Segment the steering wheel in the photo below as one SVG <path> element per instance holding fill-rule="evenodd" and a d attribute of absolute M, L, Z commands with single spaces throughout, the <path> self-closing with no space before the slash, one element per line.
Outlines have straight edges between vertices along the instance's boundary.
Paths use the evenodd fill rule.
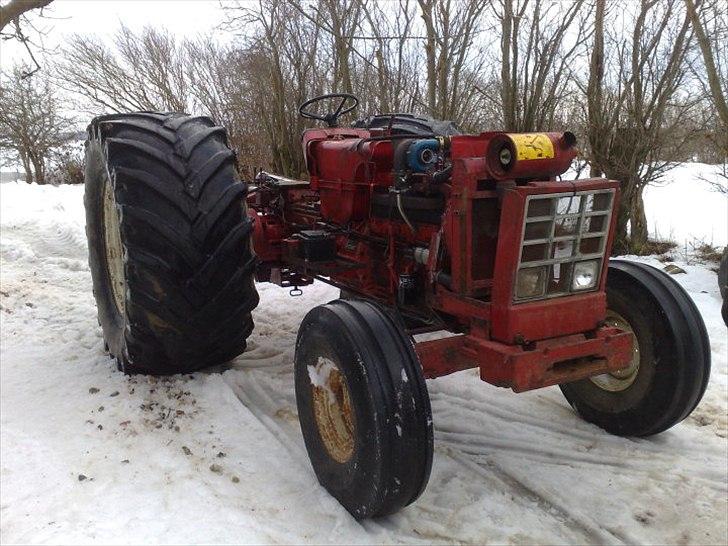
<path fill-rule="evenodd" d="M 344 93 L 334 93 L 319 96 L 312 98 L 300 105 L 299 110 L 299 114 L 304 118 L 317 120 L 325 122 L 330 127 L 338 127 L 338 118 L 352 111 L 358 106 L 359 102 L 358 98 L 352 94 Z M 307 107 L 317 102 L 337 98 L 342 99 L 337 109 L 332 113 L 328 113 L 325 115 L 319 115 L 307 110 Z M 349 106 L 344 108 L 348 101 L 354 102 Z"/>

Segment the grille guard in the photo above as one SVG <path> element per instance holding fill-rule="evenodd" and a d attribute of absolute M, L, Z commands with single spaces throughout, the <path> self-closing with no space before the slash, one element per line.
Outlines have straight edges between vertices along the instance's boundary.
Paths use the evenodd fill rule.
<path fill-rule="evenodd" d="M 509 344 L 533 341 L 595 330 L 604 318 L 606 309 L 606 301 L 604 293 L 606 277 L 605 257 L 610 253 L 617 211 L 614 204 L 619 202 L 618 182 L 601 179 L 587 179 L 568 183 L 554 181 L 530 183 L 524 186 L 514 186 L 503 192 L 501 203 L 501 216 L 491 301 L 491 338 Z M 561 292 L 551 297 L 535 298 L 525 301 L 514 301 L 517 273 L 522 263 L 521 246 L 525 232 L 527 206 L 531 201 L 539 199 L 558 199 L 564 195 L 611 192 L 611 209 L 606 216 L 608 220 L 604 229 L 598 230 L 601 252 L 597 255 L 577 255 L 573 257 L 573 262 L 585 259 L 601 259 L 601 270 L 595 286 L 592 290 L 577 293 Z M 585 218 L 583 210 L 579 210 L 580 217 Z M 564 192 L 565 186 L 572 190 Z"/>
<path fill-rule="evenodd" d="M 584 289 L 573 289 L 574 266 L 581 262 L 597 262 L 597 278 L 603 265 L 616 189 L 611 188 L 592 190 L 586 190 L 548 194 L 526 195 L 525 209 L 516 277 L 524 270 L 536 271 L 543 280 L 539 294 L 519 297 L 517 281 L 513 297 L 516 302 L 544 299 L 597 290 L 600 286 L 595 282 L 594 286 Z"/>

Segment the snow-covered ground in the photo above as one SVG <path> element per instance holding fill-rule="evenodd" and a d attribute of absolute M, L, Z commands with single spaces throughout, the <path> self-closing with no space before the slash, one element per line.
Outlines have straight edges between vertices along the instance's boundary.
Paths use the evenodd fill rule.
<path fill-rule="evenodd" d="M 122 376 L 104 354 L 87 265 L 81 187 L 40 187 L 12 183 L 0 185 L 0 344 L 0 538 L 3 543 L 417 543 L 448 542 L 529 544 L 540 543 L 637 543 L 722 544 L 728 540 L 727 338 L 721 319 L 716 274 L 704 265 L 682 265 L 688 273 L 675 276 L 695 299 L 708 327 L 713 354 L 712 378 L 704 400 L 689 419 L 658 437 L 639 440 L 614 437 L 578 419 L 555 387 L 518 395 L 483 383 L 472 370 L 428 382 L 434 413 L 436 449 L 432 475 L 426 493 L 413 505 L 389 518 L 356 523 L 318 484 L 308 462 L 297 421 L 291 368 L 297 325 L 310 307 L 337 297 L 337 291 L 321 283 L 304 289 L 304 296 L 292 300 L 284 289 L 260 284 L 261 304 L 255 312 L 256 327 L 246 352 L 226 368 L 165 379 Z M 714 235 L 726 232 L 725 199 L 722 218 L 713 218 Z M 703 213 L 698 206 L 688 211 L 697 224 Z M 710 193 L 703 201 L 722 198 Z"/>
<path fill-rule="evenodd" d="M 677 165 L 667 172 L 661 183 L 646 188 L 644 194 L 648 228 L 652 236 L 665 240 L 675 241 L 681 248 L 688 247 L 700 242 L 718 246 L 728 245 L 728 194 L 715 191 L 714 185 L 721 184 L 728 193 L 728 180 L 718 174 L 724 169 L 719 165 L 710 165 L 699 163 L 683 163 Z"/>

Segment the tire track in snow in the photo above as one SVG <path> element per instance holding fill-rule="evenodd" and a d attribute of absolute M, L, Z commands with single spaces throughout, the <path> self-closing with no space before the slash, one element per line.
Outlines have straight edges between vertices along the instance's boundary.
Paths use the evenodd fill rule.
<path fill-rule="evenodd" d="M 284 355 L 284 351 L 258 344 L 254 341 L 248 341 L 248 347 L 245 353 L 234 362 L 232 368 L 237 370 L 270 369 L 283 368 L 287 367 L 285 363 L 281 362 L 280 357 Z"/>
<path fill-rule="evenodd" d="M 591 436 L 584 430 L 567 429 L 561 424 L 542 418 L 541 402 L 547 400 L 556 405 L 548 396 L 523 400 L 524 407 L 536 412 L 525 414 L 522 409 L 511 410 L 510 403 L 499 396 L 491 402 L 473 395 L 471 385 L 460 383 L 464 395 L 452 393 L 452 385 L 432 383 L 430 389 L 435 419 L 436 443 L 446 446 L 461 465 L 484 475 L 492 471 L 518 495 L 537 500 L 537 505 L 547 513 L 555 509 L 559 519 L 571 518 L 570 528 L 576 529 L 581 525 L 592 543 L 643 543 L 647 537 L 639 527 L 634 536 L 622 529 L 634 530 L 630 527 L 630 513 L 638 522 L 640 504 L 649 507 L 652 500 L 649 496 L 632 496 L 638 491 L 624 490 L 606 501 L 625 507 L 625 517 L 618 518 L 619 525 L 608 526 L 595 517 L 601 517 L 603 501 L 578 494 L 572 496 L 554 485 L 564 478 L 575 487 L 585 486 L 598 487 L 588 476 L 604 473 L 601 467 L 612 467 L 614 476 L 628 476 L 627 480 L 637 483 L 651 484 L 659 491 L 679 491 L 689 484 L 686 493 L 690 496 L 711 492 L 705 499 L 724 499 L 728 490 L 721 469 L 724 465 L 710 464 L 723 458 L 717 453 L 703 453 L 700 459 L 693 458 L 689 452 L 668 450 L 658 441 L 626 439 L 612 436 L 588 424 L 579 423 L 579 427 L 594 428 Z M 586 448 L 592 452 L 578 451 Z M 554 410 L 555 418 L 561 417 Z M 698 514 L 707 512 L 697 509 Z"/>
<path fill-rule="evenodd" d="M 458 408 L 481 416 L 486 415 L 493 418 L 512 422 L 515 418 L 518 422 L 551 432 L 565 434 L 572 438 L 578 438 L 588 441 L 594 441 L 594 434 L 589 431 L 583 431 L 564 425 L 560 419 L 563 416 L 556 413 L 550 414 L 553 418 L 541 418 L 531 412 L 523 411 L 521 402 L 514 398 L 512 406 L 506 407 L 485 399 L 481 400 L 471 396 L 467 397 L 457 393 L 449 392 L 448 385 L 433 380 L 430 384 L 432 388 L 430 394 L 433 405 L 440 404 L 446 408 L 454 405 Z M 492 387 L 482 382 L 476 387 L 481 386 L 486 396 Z M 558 408 L 563 414 L 567 408 L 559 406 Z M 519 395 L 513 393 L 507 393 L 514 397 Z"/>
<path fill-rule="evenodd" d="M 227 384 L 238 399 L 252 414 L 292 455 L 292 459 L 303 467 L 303 461 L 308 461 L 306 452 L 294 438 L 290 431 L 285 431 L 276 421 L 275 415 L 280 410 L 279 406 L 265 389 L 261 387 L 251 373 L 246 373 L 244 386 L 237 382 L 232 374 L 225 373 L 222 380 Z"/>
<path fill-rule="evenodd" d="M 437 438 L 458 451 L 474 456 L 486 456 L 495 452 L 502 454 L 507 453 L 517 454 L 524 460 L 551 465 L 577 467 L 584 464 L 599 467 L 610 466 L 616 469 L 629 471 L 633 476 L 636 472 L 650 478 L 657 469 L 654 465 L 650 468 L 643 467 L 625 462 L 616 458 L 610 459 L 602 457 L 589 457 L 585 454 L 581 456 L 567 450 L 554 450 L 522 442 L 492 438 L 485 438 L 481 435 L 469 433 L 456 433 L 441 430 Z M 703 466 L 696 466 L 695 472 L 691 474 L 690 479 L 711 490 L 718 494 L 725 495 L 728 491 L 728 485 L 721 481 L 720 473 L 711 473 L 708 477 L 695 475 Z M 670 467 L 669 462 L 665 461 L 663 467 Z"/>
<path fill-rule="evenodd" d="M 84 232 L 79 232 L 76 226 L 55 220 L 45 220 L 41 222 L 34 222 L 24 221 L 3 225 L 3 238 L 5 242 L 18 244 L 11 240 L 15 238 L 27 245 L 32 251 L 37 260 L 53 261 L 58 259 L 79 261 L 85 265 L 87 258 L 87 246 Z"/>
<path fill-rule="evenodd" d="M 593 544 L 637 544 L 639 540 L 627 536 L 617 530 L 605 527 L 593 519 L 567 506 L 553 495 L 548 493 L 545 489 L 528 485 L 523 481 L 494 462 L 489 460 L 486 468 L 481 464 L 470 460 L 456 452 L 451 452 L 451 457 L 460 463 L 462 467 L 469 470 L 482 478 L 493 479 L 498 482 L 504 487 L 512 489 L 515 493 L 532 501 L 545 513 L 551 516 L 574 532 L 581 534 L 586 540 L 585 542 Z"/>
<path fill-rule="evenodd" d="M 596 544 L 629 544 L 640 542 L 615 529 L 606 527 L 542 487 L 527 484 L 523 478 L 505 469 L 489 456 L 495 452 L 499 454 L 515 453 L 528 455 L 524 459 L 553 464 L 586 463 L 598 465 L 610 463 L 621 467 L 623 461 L 616 458 L 585 454 L 575 454 L 572 450 L 555 448 L 543 442 L 544 432 L 563 438 L 594 442 L 594 435 L 566 428 L 557 421 L 546 420 L 520 410 L 515 411 L 472 397 L 466 397 L 444 391 L 448 386 L 434 381 L 429 384 L 433 408 L 436 442 L 447 447 L 450 457 L 462 467 L 482 479 L 495 481 L 499 489 L 512 490 L 517 497 L 529 499 L 544 513 L 580 536 L 582 542 Z M 488 436 L 485 431 L 496 428 L 502 435 L 504 422 L 517 427 L 525 426 L 536 430 L 540 441 L 536 444 L 521 440 L 505 439 Z M 474 430 L 467 430 L 470 425 Z"/>
<path fill-rule="evenodd" d="M 487 455 L 497 451 L 515 453 L 529 460 L 545 464 L 578 466 L 583 465 L 609 466 L 619 469 L 651 476 L 658 464 L 670 469 L 675 460 L 660 453 L 646 440 L 633 440 L 620 438 L 599 432 L 604 438 L 571 429 L 566 429 L 557 423 L 490 404 L 448 393 L 436 392 L 431 395 L 433 406 L 441 422 L 436 428 L 437 436 L 454 448 L 472 455 Z M 724 495 L 728 492 L 728 486 L 720 469 L 712 469 L 702 464 L 690 464 L 691 480 L 699 480 L 702 485 Z M 530 442 L 520 434 L 508 434 L 508 427 L 499 425 L 504 422 L 511 426 L 515 423 L 536 428 L 539 439 L 538 443 Z M 560 447 L 575 440 L 584 440 L 593 445 L 596 441 L 602 441 L 601 445 L 593 447 L 594 452 L 586 452 Z M 457 419 L 446 419 L 453 406 L 457 408 Z M 498 435 L 487 435 L 488 431 L 498 430 Z M 634 454 L 643 457 L 635 464 Z M 630 457 L 624 457 L 625 450 L 629 451 Z M 461 419 L 467 413 L 469 420 Z"/>
<path fill-rule="evenodd" d="M 638 450 L 649 454 L 650 462 L 657 460 L 671 465 L 672 459 L 665 457 L 664 452 L 649 439 L 619 437 L 611 435 L 577 417 L 577 425 L 591 429 L 582 431 L 566 425 L 562 426 L 559 415 L 554 415 L 554 419 L 540 419 L 532 413 L 526 413 L 517 408 L 480 401 L 474 398 L 441 391 L 431 392 L 433 407 L 443 405 L 442 410 L 437 412 L 443 417 L 455 406 L 458 414 L 463 412 L 471 414 L 472 422 L 480 420 L 492 426 L 493 420 L 529 426 L 551 434 L 555 433 L 560 439 L 555 444 L 562 444 L 564 440 L 582 440 L 592 443 L 596 441 L 605 442 L 599 449 Z M 595 460 L 596 463 L 612 464 L 618 458 L 623 463 L 620 458 L 606 457 L 602 460 Z M 542 397 L 538 402 L 549 402 L 559 409 L 565 409 L 551 400 Z M 483 430 L 483 426 L 468 430 L 452 431 L 476 433 Z M 570 419 L 576 415 L 570 412 Z M 514 406 L 519 403 L 514 399 Z M 713 479 L 711 475 L 705 479 Z"/>

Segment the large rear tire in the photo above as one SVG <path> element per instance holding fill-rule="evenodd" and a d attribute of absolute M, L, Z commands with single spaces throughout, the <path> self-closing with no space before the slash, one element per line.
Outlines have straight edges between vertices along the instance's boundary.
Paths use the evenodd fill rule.
<path fill-rule="evenodd" d="M 251 311 L 259 302 L 253 279 L 255 260 L 250 243 L 251 221 L 247 216 L 245 198 L 247 189 L 236 174 L 233 152 L 227 146 L 225 131 L 206 117 L 143 112 L 97 117 L 89 125 L 86 145 L 85 200 L 90 266 L 99 319 L 106 347 L 120 369 L 127 373 L 171 374 L 191 371 L 230 360 L 244 351 L 253 326 Z"/>
<path fill-rule="evenodd" d="M 613 259 L 609 265 L 607 281 L 607 323 L 632 331 L 635 337 L 634 358 L 629 367 L 620 371 L 562 385 L 561 389 L 569 402 L 583 418 L 614 434 L 626 436 L 650 436 L 666 430 L 686 418 L 695 408 L 704 394 L 710 374 L 710 344 L 701 315 L 688 294 L 672 277 L 657 269 L 644 264 Z"/>
<path fill-rule="evenodd" d="M 388 515 L 415 501 L 425 488 L 430 474 L 433 452 L 433 436 L 430 404 L 424 377 L 412 343 L 404 332 L 381 307 L 371 302 L 358 300 L 337 300 L 310 310 L 300 328 L 295 351 L 295 386 L 300 425 L 311 463 L 320 483 L 357 519 Z"/>

